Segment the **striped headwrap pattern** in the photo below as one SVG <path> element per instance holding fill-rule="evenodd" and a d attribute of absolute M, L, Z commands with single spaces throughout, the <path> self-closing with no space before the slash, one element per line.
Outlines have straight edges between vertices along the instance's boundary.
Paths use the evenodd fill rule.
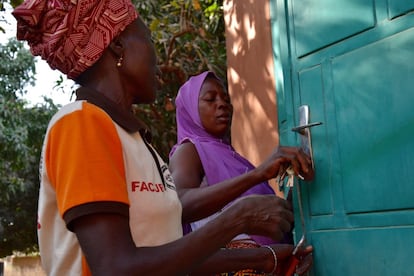
<path fill-rule="evenodd" d="M 12 12 L 17 21 L 17 39 L 27 41 L 34 56 L 39 56 L 46 61 L 52 69 L 57 69 L 72 79 L 76 79 L 81 73 L 94 64 L 100 57 L 113 38 L 119 34 L 131 23 L 136 19 L 138 15 L 130 0 L 26 0 Z"/>

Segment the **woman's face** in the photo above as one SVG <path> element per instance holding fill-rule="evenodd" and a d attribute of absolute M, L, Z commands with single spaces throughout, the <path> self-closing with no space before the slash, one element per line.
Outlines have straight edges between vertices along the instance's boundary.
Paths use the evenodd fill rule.
<path fill-rule="evenodd" d="M 150 31 L 139 17 L 137 20 L 128 26 L 127 43 L 126 51 L 124 55 L 124 63 L 122 67 L 124 71 L 125 82 L 124 83 L 129 86 L 129 90 L 134 94 L 132 95 L 134 103 L 150 103 L 155 100 L 156 92 L 158 85 L 157 74 L 158 76 L 157 58 L 156 58 L 154 46 L 152 42 Z"/>
<path fill-rule="evenodd" d="M 199 97 L 199 113 L 202 125 L 208 133 L 218 138 L 224 138 L 229 132 L 231 124 L 233 109 L 229 96 L 221 81 L 220 81 L 213 77 L 208 76 L 201 87 Z"/>

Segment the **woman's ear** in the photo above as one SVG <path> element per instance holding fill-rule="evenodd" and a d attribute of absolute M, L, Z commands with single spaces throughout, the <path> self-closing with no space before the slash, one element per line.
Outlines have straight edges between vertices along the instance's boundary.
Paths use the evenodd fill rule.
<path fill-rule="evenodd" d="M 108 47 L 117 60 L 118 59 L 121 57 L 123 57 L 124 49 L 124 44 L 122 38 L 122 36 L 118 36 L 112 40 Z"/>

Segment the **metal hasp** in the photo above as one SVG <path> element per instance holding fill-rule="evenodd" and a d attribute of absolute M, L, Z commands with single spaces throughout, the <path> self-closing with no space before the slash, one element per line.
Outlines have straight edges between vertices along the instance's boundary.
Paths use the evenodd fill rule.
<path fill-rule="evenodd" d="M 319 122 L 309 123 L 310 119 L 310 115 L 309 106 L 307 105 L 303 105 L 298 108 L 299 114 L 299 125 L 295 127 L 292 128 L 292 131 L 296 132 L 301 135 L 300 136 L 301 142 L 301 146 L 305 153 L 309 155 L 311 158 L 312 164 L 313 169 L 314 167 L 313 154 L 312 147 L 310 129 L 312 127 L 317 126 L 322 124 L 322 122 Z"/>

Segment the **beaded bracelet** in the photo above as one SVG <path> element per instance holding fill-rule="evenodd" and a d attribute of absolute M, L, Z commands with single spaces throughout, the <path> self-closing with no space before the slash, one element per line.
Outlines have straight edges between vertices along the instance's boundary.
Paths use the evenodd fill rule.
<path fill-rule="evenodd" d="M 268 248 L 271 252 L 274 258 L 274 265 L 273 270 L 268 274 L 273 275 L 276 271 L 278 263 L 277 256 L 274 250 L 271 246 L 265 245 L 264 247 Z"/>

